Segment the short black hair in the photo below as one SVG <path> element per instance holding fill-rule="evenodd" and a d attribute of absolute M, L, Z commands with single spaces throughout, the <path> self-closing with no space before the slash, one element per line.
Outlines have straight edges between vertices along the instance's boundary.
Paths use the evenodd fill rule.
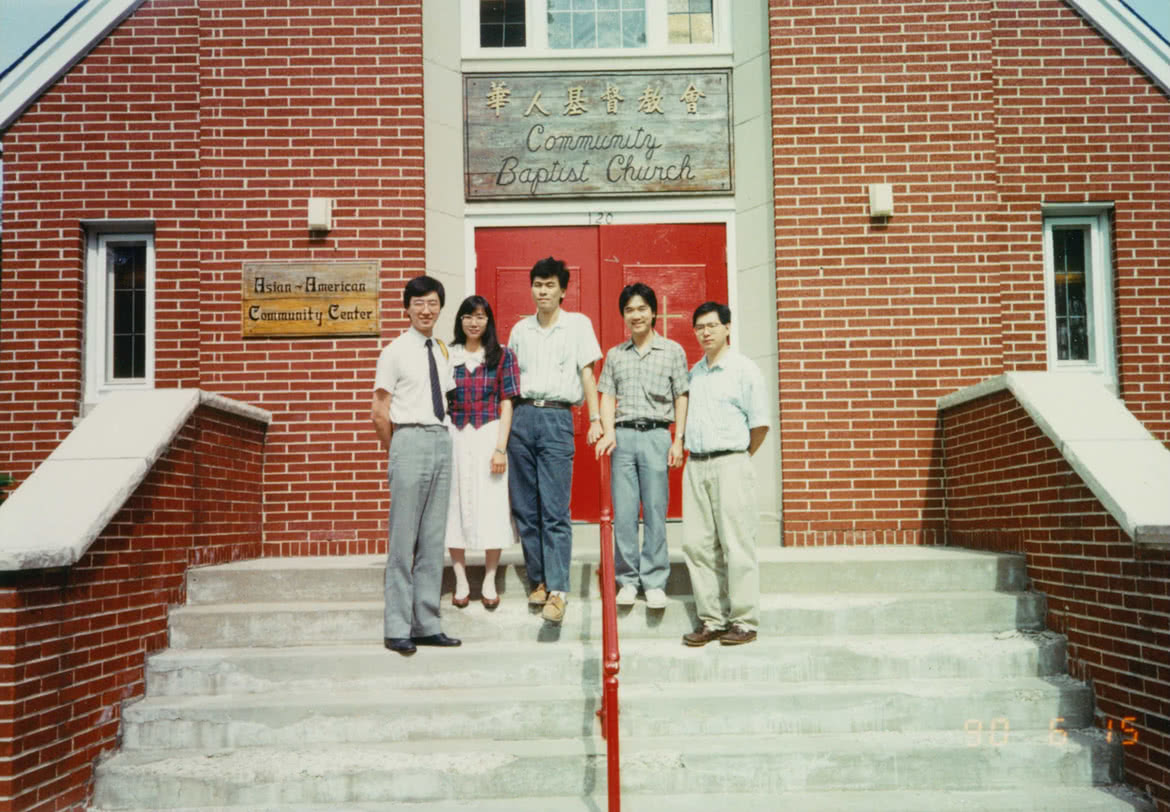
<path fill-rule="evenodd" d="M 692 326 L 695 326 L 700 317 L 712 312 L 717 313 L 720 322 L 724 325 L 730 324 L 731 320 L 731 311 L 727 305 L 713 301 L 707 301 L 696 308 L 693 314 L 692 321 Z"/>
<path fill-rule="evenodd" d="M 547 278 L 556 277 L 562 290 L 567 290 L 570 277 L 570 273 L 564 261 L 550 256 L 536 262 L 530 272 L 530 284 L 538 278 Z"/>
<path fill-rule="evenodd" d="M 624 317 L 624 310 L 630 299 L 636 296 L 641 297 L 649 307 L 654 315 L 652 321 L 652 327 L 656 325 L 657 307 L 657 301 L 655 292 L 647 285 L 641 282 L 636 282 L 624 287 L 619 295 L 619 311 Z"/>
<path fill-rule="evenodd" d="M 441 308 L 445 303 L 445 292 L 444 287 L 440 281 L 427 275 L 421 275 L 409 280 L 404 289 L 404 307 L 408 309 L 412 298 L 425 296 L 432 292 L 437 292 Z"/>

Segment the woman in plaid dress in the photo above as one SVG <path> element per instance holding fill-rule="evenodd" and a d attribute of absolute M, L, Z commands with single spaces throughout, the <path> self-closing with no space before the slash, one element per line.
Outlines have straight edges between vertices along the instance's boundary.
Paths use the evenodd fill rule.
<path fill-rule="evenodd" d="M 515 355 L 498 341 L 492 309 L 484 297 L 470 296 L 463 301 L 456 314 L 450 362 L 457 388 L 448 393 L 453 443 L 453 473 L 446 537 L 456 579 L 452 604 L 461 609 L 470 602 L 470 587 L 466 572 L 465 550 L 485 551 L 485 575 L 481 591 L 482 604 L 491 611 L 500 604 L 495 580 L 501 549 L 515 542 L 509 500 L 506 452 L 512 417 L 512 398 L 519 395 L 519 369 Z"/>

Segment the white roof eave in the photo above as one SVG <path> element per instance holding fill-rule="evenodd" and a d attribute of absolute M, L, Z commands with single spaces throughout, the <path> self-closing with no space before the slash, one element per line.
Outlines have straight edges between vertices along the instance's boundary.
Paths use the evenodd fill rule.
<path fill-rule="evenodd" d="M 90 0 L 62 25 L 29 53 L 0 80 L 0 133 L 5 132 L 39 97 L 140 6 L 146 0 Z"/>
<path fill-rule="evenodd" d="M 1065 0 L 1075 9 L 1101 34 L 1145 72 L 1166 94 L 1170 96 L 1170 46 L 1139 17 L 1117 0 Z"/>

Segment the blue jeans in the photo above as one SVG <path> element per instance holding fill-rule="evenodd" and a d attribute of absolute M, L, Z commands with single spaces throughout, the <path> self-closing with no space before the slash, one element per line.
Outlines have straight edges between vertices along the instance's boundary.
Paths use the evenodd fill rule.
<path fill-rule="evenodd" d="M 671 442 L 670 431 L 664 428 L 641 431 L 616 427 L 616 445 L 612 453 L 611 478 L 615 539 L 615 576 L 619 586 L 641 584 L 643 589 L 665 589 L 669 573 L 665 520 L 669 495 L 667 458 Z M 643 536 L 640 557 L 638 546 L 639 505 L 642 512 Z"/>
<path fill-rule="evenodd" d="M 445 546 L 445 536 L 452 470 L 452 442 L 447 426 L 404 427 L 393 432 L 389 453 L 388 475 L 390 495 L 388 551 L 384 582 L 384 638 L 436 635 L 441 630 L 439 605 Z"/>
<path fill-rule="evenodd" d="M 572 415 L 568 409 L 541 408 L 527 404 L 516 405 L 507 449 L 509 460 L 509 484 L 512 513 L 520 537 L 529 581 L 532 587 L 544 583 L 549 591 L 568 592 L 572 541 L 570 505 L 574 443 Z"/>

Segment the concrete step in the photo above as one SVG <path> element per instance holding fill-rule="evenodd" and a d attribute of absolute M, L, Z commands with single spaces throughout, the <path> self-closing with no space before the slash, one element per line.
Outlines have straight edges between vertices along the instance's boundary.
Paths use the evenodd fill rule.
<path fill-rule="evenodd" d="M 1023 557 L 944 548 L 918 547 L 779 548 L 759 548 L 761 588 L 765 592 L 870 592 L 1023 590 L 1028 586 Z M 188 602 L 194 604 L 241 601 L 280 602 L 297 595 L 301 600 L 346 601 L 382 600 L 384 556 L 337 556 L 258 559 L 193 569 L 188 573 Z M 571 573 L 571 593 L 581 598 L 597 593 L 598 552 L 595 545 L 576 548 Z M 527 590 L 526 573 L 518 547 L 503 552 L 497 580 L 498 591 L 511 597 L 525 597 Z M 674 595 L 690 594 L 690 584 L 679 546 L 671 550 L 671 573 L 666 591 Z M 469 553 L 469 575 L 476 598 L 483 575 L 482 554 Z M 454 589 L 453 575 L 448 565 L 442 590 L 447 594 Z"/>
<path fill-rule="evenodd" d="M 761 635 L 839 635 L 1000 631 L 1042 628 L 1044 598 L 1036 593 L 974 592 L 918 593 L 896 594 L 763 594 L 761 602 Z M 361 642 L 383 638 L 383 602 L 332 602 L 242 603 L 183 606 L 170 611 L 170 646 L 177 648 L 294 645 Z M 442 611 L 443 631 L 472 643 L 503 639 L 524 639 L 546 642 L 561 640 L 599 640 L 601 635 L 600 607 L 596 601 L 570 598 L 563 624 L 543 623 L 538 609 L 518 600 L 505 600 L 494 613 L 475 605 L 460 611 L 446 602 Z M 619 633 L 623 638 L 680 637 L 698 624 L 693 600 L 674 598 L 664 610 L 650 610 L 641 604 L 619 612 Z"/>
<path fill-rule="evenodd" d="M 156 810 L 188 806 L 261 807 L 265 805 L 459 800 L 478 797 L 516 799 L 518 807 L 551 796 L 592 795 L 605 785 L 605 748 L 599 737 L 567 739 L 507 740 L 454 739 L 441 741 L 225 750 L 123 751 L 98 765 L 94 804 L 99 808 L 120 809 L 147 806 Z M 1051 742 L 1048 732 L 1012 732 L 1005 743 L 971 746 L 967 733 L 934 731 L 925 733 L 856 733 L 825 735 L 626 738 L 622 739 L 622 790 L 635 795 L 804 792 L 838 790 L 985 790 L 1054 787 L 1084 787 L 1117 782 L 1120 773 L 1120 744 L 1109 744 L 1096 732 L 1077 733 Z"/>
<path fill-rule="evenodd" d="M 914 790 L 787 792 L 772 794 L 746 794 L 638 795 L 623 793 L 621 803 L 623 812 L 722 812 L 729 809 L 738 812 L 773 812 L 790 810 L 794 812 L 1155 812 L 1153 804 L 1123 786 L 1097 787 L 1045 787 L 1003 790 Z M 501 799 L 419 802 L 394 803 L 390 808 L 413 812 L 514 812 L 524 807 L 561 812 L 599 812 L 606 809 L 606 797 L 601 795 L 584 796 L 542 797 L 529 801 L 510 798 Z M 387 804 L 346 803 L 249 806 L 250 812 L 383 812 Z M 171 812 L 222 812 L 223 806 L 173 808 Z M 93 808 L 90 812 L 111 812 L 110 808 Z M 154 808 L 143 807 L 133 812 L 154 812 Z"/>
<path fill-rule="evenodd" d="M 943 678 L 993 679 L 1063 674 L 1066 668 L 1066 639 L 1051 632 L 1012 632 L 995 634 L 911 635 L 761 638 L 748 646 L 687 648 L 676 639 L 632 638 L 622 642 L 621 681 L 819 681 Z M 372 689 L 388 683 L 399 688 L 456 688 L 469 686 L 562 684 L 586 675 L 600 675 L 601 655 L 598 644 L 568 641 L 534 650 L 531 642 L 499 640 L 489 646 L 471 645 L 406 659 L 386 653 L 380 641 L 354 645 L 300 646 L 281 648 L 168 649 L 149 658 L 147 670 L 148 697 L 192 695 L 260 693 L 273 690 L 322 690 L 366 686 Z"/>
<path fill-rule="evenodd" d="M 123 709 L 123 746 L 127 749 L 232 748 L 363 742 L 419 741 L 458 738 L 489 739 L 572 738 L 597 732 L 599 679 L 579 676 L 566 684 L 420 689 L 362 689 L 193 697 L 149 697 Z M 624 683 L 620 696 L 622 734 L 684 737 L 735 734 L 799 735 L 875 731 L 965 730 L 974 744 L 999 742 L 1022 730 L 1076 729 L 1092 723 L 1092 696 L 1087 686 L 1065 677 L 996 680 L 944 680 L 774 683 L 766 682 Z"/>

